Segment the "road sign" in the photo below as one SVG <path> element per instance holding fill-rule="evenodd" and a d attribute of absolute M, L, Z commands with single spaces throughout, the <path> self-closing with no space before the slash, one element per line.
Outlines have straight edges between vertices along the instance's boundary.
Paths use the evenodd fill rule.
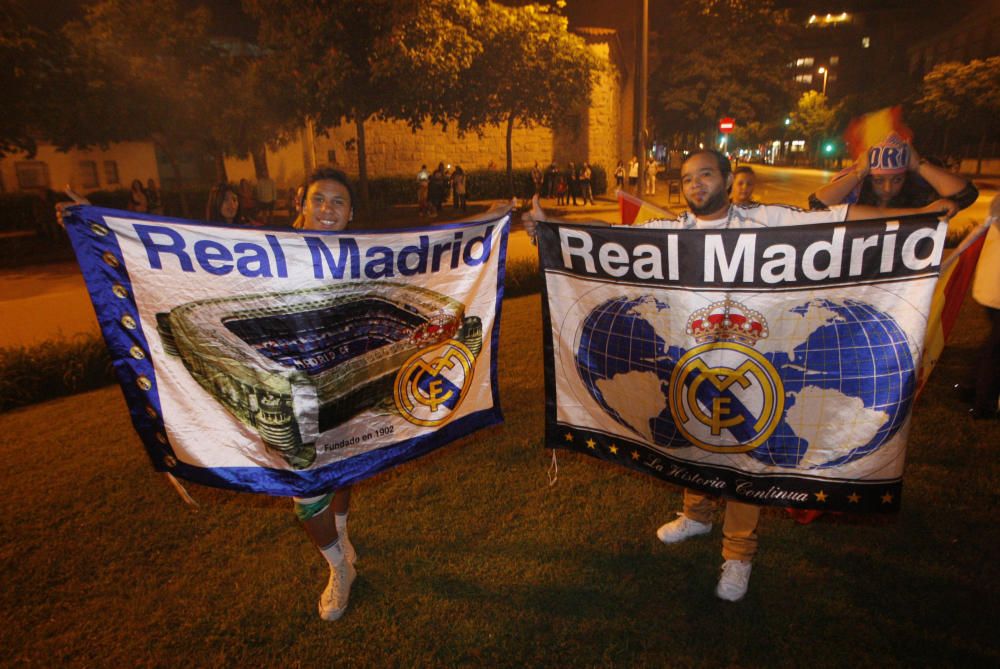
<path fill-rule="evenodd" d="M 735 126 L 735 119 L 727 117 L 720 120 L 719 124 L 719 128 L 720 132 L 726 134 L 730 133 L 734 130 Z"/>

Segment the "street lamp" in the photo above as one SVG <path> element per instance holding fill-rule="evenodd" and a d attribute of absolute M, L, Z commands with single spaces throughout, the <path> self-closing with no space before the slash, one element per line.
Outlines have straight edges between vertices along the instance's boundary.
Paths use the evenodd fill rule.
<path fill-rule="evenodd" d="M 823 80 L 822 93 L 825 97 L 827 86 L 828 74 L 829 74 L 828 70 L 824 67 L 820 67 L 818 70 L 819 74 L 823 74 Z"/>

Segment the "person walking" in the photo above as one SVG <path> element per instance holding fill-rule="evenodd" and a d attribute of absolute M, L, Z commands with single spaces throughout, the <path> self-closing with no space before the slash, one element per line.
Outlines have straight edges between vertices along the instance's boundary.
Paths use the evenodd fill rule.
<path fill-rule="evenodd" d="M 592 190 L 592 171 L 589 163 L 584 162 L 580 171 L 579 180 L 580 187 L 583 203 L 584 205 L 588 204 L 595 205 Z"/>
<path fill-rule="evenodd" d="M 419 216 L 431 215 L 429 201 L 429 184 L 430 176 L 425 163 L 418 172 L 417 177 L 417 189 L 418 211 Z"/>
<path fill-rule="evenodd" d="M 456 166 L 451 178 L 452 189 L 453 193 L 453 205 L 455 209 L 459 209 L 463 212 L 467 211 L 466 189 L 467 185 L 466 176 L 461 166 Z"/>
<path fill-rule="evenodd" d="M 616 182 L 616 188 L 620 190 L 624 188 L 625 169 L 622 160 L 618 160 L 617 164 L 614 171 L 614 175 Z"/>

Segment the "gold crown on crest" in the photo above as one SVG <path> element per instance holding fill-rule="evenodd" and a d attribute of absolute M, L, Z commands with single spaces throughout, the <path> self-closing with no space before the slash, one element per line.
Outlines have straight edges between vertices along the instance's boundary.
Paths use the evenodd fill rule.
<path fill-rule="evenodd" d="M 698 343 L 721 340 L 737 341 L 753 346 L 759 339 L 768 337 L 768 329 L 766 321 L 762 314 L 728 298 L 709 305 L 692 313 L 687 323 L 686 333 L 694 337 Z"/>

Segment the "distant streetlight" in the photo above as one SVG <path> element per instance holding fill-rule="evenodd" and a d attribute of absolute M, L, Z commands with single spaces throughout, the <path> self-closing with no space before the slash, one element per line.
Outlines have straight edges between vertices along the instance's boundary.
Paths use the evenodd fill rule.
<path fill-rule="evenodd" d="M 790 117 L 786 117 L 784 121 L 784 125 L 788 127 L 791 123 L 791 121 Z"/>
<path fill-rule="evenodd" d="M 822 93 L 825 97 L 827 86 L 828 74 L 829 74 L 828 70 L 824 67 L 820 67 L 818 70 L 819 74 L 823 74 L 823 80 Z"/>

